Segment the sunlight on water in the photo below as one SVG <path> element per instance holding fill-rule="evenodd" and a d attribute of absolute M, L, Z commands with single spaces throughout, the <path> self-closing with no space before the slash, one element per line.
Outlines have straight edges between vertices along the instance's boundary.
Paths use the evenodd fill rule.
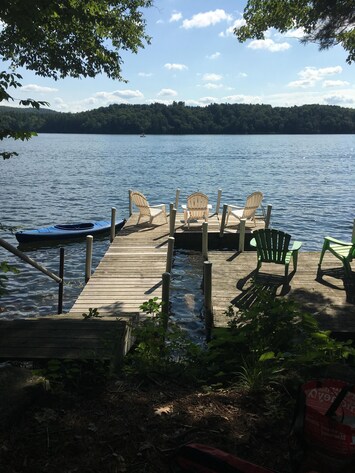
<path fill-rule="evenodd" d="M 324 235 L 329 234 L 339 239 L 349 240 L 355 215 L 355 135 L 335 135 L 175 136 L 148 136 L 142 140 L 139 136 L 115 135 L 58 135 L 43 134 L 27 143 L 6 142 L 6 149 L 18 151 L 20 156 L 1 163 L 0 221 L 2 225 L 20 228 L 39 227 L 59 223 L 70 223 L 89 220 L 110 220 L 111 207 L 117 207 L 117 218 L 128 217 L 128 189 L 137 189 L 145 193 L 152 204 L 175 201 L 175 188 L 181 188 L 180 203 L 184 202 L 187 195 L 194 191 L 199 190 L 208 194 L 213 207 L 216 203 L 218 188 L 223 190 L 222 203 L 243 204 L 247 195 L 256 190 L 264 192 L 264 205 L 273 204 L 271 226 L 291 233 L 295 239 L 303 241 L 302 251 L 320 250 Z M 56 312 L 57 298 L 57 285 L 45 276 L 21 262 L 0 248 L 0 258 L 18 266 L 22 272 L 18 275 L 9 275 L 9 294 L 0 301 L 5 308 L 4 317 L 31 316 Z M 173 277 L 175 315 L 183 320 L 185 312 L 192 309 L 194 314 L 187 324 L 198 324 L 199 296 L 189 291 L 192 279 L 198 282 L 199 276 L 189 275 L 187 266 L 198 267 L 194 260 L 188 261 L 186 254 L 176 259 Z M 85 241 L 66 244 L 65 285 L 64 310 L 69 310 L 84 285 Z M 29 255 L 54 272 L 58 273 L 59 257 L 59 245 L 28 249 Z M 108 246 L 108 237 L 94 240 L 94 267 L 98 264 Z M 18 245 L 10 231 L 1 231 L 1 237 L 13 244 Z M 184 284 L 191 276 L 190 286 Z"/>

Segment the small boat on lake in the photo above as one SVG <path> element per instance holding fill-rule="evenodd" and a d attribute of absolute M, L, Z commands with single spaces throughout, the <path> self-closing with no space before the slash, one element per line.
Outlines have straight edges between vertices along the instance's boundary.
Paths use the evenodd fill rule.
<path fill-rule="evenodd" d="M 22 230 L 15 233 L 16 239 L 21 243 L 28 243 L 41 241 L 56 240 L 56 241 L 73 239 L 86 237 L 88 235 L 93 235 L 109 233 L 111 228 L 111 221 L 106 221 L 97 221 L 69 224 L 60 224 L 42 228 Z M 116 231 L 122 228 L 126 221 L 124 218 L 123 220 L 116 221 L 115 227 Z"/>

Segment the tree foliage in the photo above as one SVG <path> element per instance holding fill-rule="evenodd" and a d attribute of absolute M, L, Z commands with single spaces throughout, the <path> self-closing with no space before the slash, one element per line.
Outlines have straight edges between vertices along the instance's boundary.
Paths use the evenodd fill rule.
<path fill-rule="evenodd" d="M 290 134 L 300 133 L 305 134 L 355 133 L 355 109 L 322 105 L 309 105 L 290 107 L 273 107 L 269 105 L 229 104 L 212 104 L 206 107 L 195 107 L 187 106 L 182 102 L 175 102 L 171 105 L 156 103 L 148 105 L 131 105 L 125 104 L 113 105 L 79 113 L 62 113 L 49 110 L 23 110 L 6 107 L 0 107 L 0 128 L 16 130 L 31 129 L 38 133 L 81 133 L 120 134 L 139 134 L 143 132 L 147 134 L 244 134 L 267 133 Z"/>
<path fill-rule="evenodd" d="M 312 42 L 318 43 L 320 49 L 326 49 L 340 43 L 348 53 L 347 61 L 349 64 L 355 60 L 355 4 L 353 0 L 286 0 L 282 1 L 274 0 L 248 0 L 243 16 L 247 24 L 235 29 L 235 33 L 239 41 L 243 42 L 248 39 L 264 39 L 264 33 L 270 28 L 274 28 L 283 33 L 295 29 L 302 28 L 305 35 L 301 41 L 305 43 Z"/>
<path fill-rule="evenodd" d="M 94 77 L 99 73 L 104 73 L 111 78 L 121 80 L 121 50 L 127 50 L 136 53 L 140 47 L 144 47 L 144 41 L 149 42 L 150 38 L 145 33 L 145 22 L 141 8 L 151 6 L 151 0 L 122 0 L 118 1 L 100 0 L 64 0 L 60 1 L 48 0 L 2 0 L 0 8 L 0 20 L 4 23 L 0 35 L 0 55 L 4 60 L 8 60 L 13 68 L 25 67 L 39 75 L 56 79 L 68 77 Z"/>
<path fill-rule="evenodd" d="M 9 70 L 0 72 L 0 101 L 14 101 L 8 90 L 21 87 L 21 75 L 16 72 L 18 67 L 25 67 L 38 75 L 55 79 L 70 77 L 94 77 L 102 72 L 112 79 L 123 80 L 121 73 L 122 60 L 120 51 L 129 51 L 135 53 L 151 40 L 146 34 L 142 8 L 151 6 L 151 0 L 122 0 L 118 1 L 98 0 L 64 0 L 60 1 L 48 0 L 2 0 L 0 6 L 0 58 L 9 62 Z M 0 141 L 6 138 L 27 140 L 36 133 L 19 128 L 0 128 Z M 20 105 L 38 108 L 49 103 L 28 98 L 19 102 Z M 1 151 L 0 155 L 4 160 L 16 155 L 16 152 Z"/>
<path fill-rule="evenodd" d="M 23 77 L 19 74 L 3 71 L 0 74 L 0 102 L 4 100 L 7 101 L 13 101 L 14 99 L 9 95 L 8 90 L 10 87 L 14 88 L 21 87 L 21 83 L 18 81 Z M 6 138 L 11 138 L 16 140 L 20 139 L 23 141 L 29 139 L 37 133 L 26 131 L 15 130 L 8 128 L 0 128 L 0 141 Z M 32 99 L 19 100 L 20 105 L 29 106 L 36 109 L 40 109 L 40 106 L 48 105 L 48 103 L 43 101 L 36 101 Z M 17 156 L 19 153 L 13 152 L 1 151 L 0 156 L 4 159 L 8 159 L 13 156 Z"/>

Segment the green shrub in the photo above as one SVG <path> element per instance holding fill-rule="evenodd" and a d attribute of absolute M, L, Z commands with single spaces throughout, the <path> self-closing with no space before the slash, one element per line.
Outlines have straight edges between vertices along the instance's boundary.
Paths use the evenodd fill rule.
<path fill-rule="evenodd" d="M 133 375 L 137 375 L 150 379 L 156 379 L 162 377 L 170 376 L 174 377 L 178 376 L 191 379 L 194 377 L 201 350 L 198 346 L 191 341 L 186 332 L 182 330 L 179 326 L 171 322 L 167 323 L 167 319 L 162 307 L 162 303 L 155 297 L 141 305 L 141 309 L 145 316 L 144 321 L 136 328 L 134 328 L 134 335 L 136 338 L 136 343 L 132 350 L 125 358 L 124 370 L 126 374 Z"/>
<path fill-rule="evenodd" d="M 298 383 L 305 376 L 315 369 L 337 362 L 352 363 L 352 359 L 355 352 L 351 341 L 345 342 L 337 341 L 330 337 L 330 332 L 320 330 L 317 322 L 314 316 L 303 311 L 297 303 L 292 300 L 284 298 L 274 298 L 259 288 L 257 301 L 252 307 L 238 311 L 232 306 L 227 309 L 226 314 L 229 318 L 229 328 L 216 330 L 206 355 L 211 376 L 235 381 L 239 379 L 240 384 L 252 390 L 259 389 L 272 382 L 284 383 L 291 380 Z"/>

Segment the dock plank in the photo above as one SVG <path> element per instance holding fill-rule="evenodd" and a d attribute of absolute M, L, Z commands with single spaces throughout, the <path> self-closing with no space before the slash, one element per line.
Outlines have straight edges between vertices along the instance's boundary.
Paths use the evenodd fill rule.
<path fill-rule="evenodd" d="M 322 277 L 318 281 L 317 272 L 320 252 L 300 252 L 298 264 L 296 273 L 292 273 L 293 268 L 291 262 L 289 284 L 284 287 L 284 266 L 272 264 L 263 264 L 257 277 L 256 282 L 266 287 L 276 288 L 276 294 L 295 299 L 306 311 L 315 315 L 322 328 L 336 333 L 355 334 L 355 305 L 347 302 L 343 281 L 343 273 L 338 261 L 330 254 L 326 254 L 322 267 Z M 222 327 L 227 325 L 228 319 L 225 314 L 227 308 L 231 305 L 239 308 L 253 300 L 253 277 L 255 277 L 256 259 L 256 252 L 213 251 L 209 253 L 209 259 L 212 263 L 212 283 L 214 323 L 215 327 Z"/>
<path fill-rule="evenodd" d="M 115 317 L 122 313 L 130 313 L 134 315 L 140 313 L 140 306 L 149 299 L 155 297 L 161 300 L 162 294 L 162 275 L 165 271 L 166 267 L 167 243 L 169 235 L 169 224 L 164 222 L 164 219 L 156 219 L 156 224 L 152 225 L 145 223 L 136 226 L 137 215 L 133 214 L 121 231 L 117 235 L 89 281 L 72 307 L 71 312 L 88 311 L 89 307 L 98 309 L 99 313 L 111 314 Z"/>

